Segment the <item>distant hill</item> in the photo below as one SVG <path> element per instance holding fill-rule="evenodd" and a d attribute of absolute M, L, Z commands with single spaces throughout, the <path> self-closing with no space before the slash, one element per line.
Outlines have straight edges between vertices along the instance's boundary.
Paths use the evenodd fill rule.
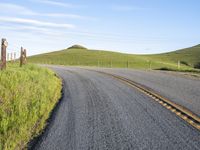
<path fill-rule="evenodd" d="M 167 53 L 150 55 L 142 55 L 126 54 L 108 51 L 98 50 L 91 50 L 79 45 L 75 45 L 66 49 L 49 53 L 37 55 L 35 56 L 29 57 L 29 62 L 35 63 L 52 64 L 66 65 L 79 66 L 88 66 L 111 67 L 116 67 L 125 68 L 125 67 L 141 69 L 147 69 L 149 68 L 154 69 L 163 68 L 163 67 L 175 69 L 177 68 L 178 61 L 182 62 L 181 63 L 181 69 L 192 69 L 194 65 L 200 62 L 200 45 L 171 52 Z"/>

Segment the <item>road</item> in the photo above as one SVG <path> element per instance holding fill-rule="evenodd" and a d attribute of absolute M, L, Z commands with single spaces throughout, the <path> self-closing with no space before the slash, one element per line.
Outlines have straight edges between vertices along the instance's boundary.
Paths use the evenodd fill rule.
<path fill-rule="evenodd" d="M 151 89 L 163 96 L 171 100 L 176 103 L 181 105 L 188 109 L 200 117 L 200 79 L 195 79 L 187 77 L 181 76 L 177 74 L 168 73 L 160 71 L 144 71 L 140 70 L 122 69 L 99 69 L 102 71 L 110 73 L 124 77 L 134 81 Z"/>
<path fill-rule="evenodd" d="M 76 68 L 58 67 L 50 67 L 55 71 L 63 78 L 64 84 L 64 95 L 58 108 L 54 113 L 52 118 L 47 128 L 44 133 L 39 139 L 36 144 L 32 149 L 43 150 L 130 150 L 135 149 L 141 150 L 145 149 L 170 150 L 180 149 L 183 150 L 200 150 L 200 132 L 189 125 L 184 121 L 145 95 L 121 82 L 110 77 L 96 72 Z"/>

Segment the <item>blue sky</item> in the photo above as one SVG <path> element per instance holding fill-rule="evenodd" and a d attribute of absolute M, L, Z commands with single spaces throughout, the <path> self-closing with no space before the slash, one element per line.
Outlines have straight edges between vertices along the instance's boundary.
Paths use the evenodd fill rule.
<path fill-rule="evenodd" d="M 59 0 L 55 1 L 51 0 L 17 0 L 13 1 L 9 0 L 0 0 L 0 34 L 1 38 L 7 38 L 9 45 L 8 52 L 19 51 L 21 45 L 28 49 L 28 54 L 32 55 L 57 50 L 66 48 L 74 44 L 80 44 L 92 49 L 100 49 L 139 54 L 160 53 L 181 48 L 192 46 L 200 43 L 200 10 L 200 0 L 114 0 Z"/>

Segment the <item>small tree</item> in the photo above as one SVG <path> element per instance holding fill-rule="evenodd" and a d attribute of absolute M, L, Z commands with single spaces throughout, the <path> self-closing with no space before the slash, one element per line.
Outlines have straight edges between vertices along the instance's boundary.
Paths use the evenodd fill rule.
<path fill-rule="evenodd" d="M 199 69 L 200 69 L 200 62 L 199 62 L 195 64 L 194 67 L 194 68 Z"/>

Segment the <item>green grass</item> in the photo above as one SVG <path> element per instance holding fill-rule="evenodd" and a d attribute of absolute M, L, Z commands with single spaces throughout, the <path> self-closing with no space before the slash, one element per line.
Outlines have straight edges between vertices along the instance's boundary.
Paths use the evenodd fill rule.
<path fill-rule="evenodd" d="M 18 65 L 8 65 L 7 70 L 3 71 L 0 71 L 0 149 L 8 150 L 17 149 L 22 149 L 34 136 L 38 135 L 45 126 L 45 123 L 48 118 L 50 113 L 54 107 L 61 95 L 61 81 L 57 78 L 53 72 L 47 69 L 43 68 L 33 65 L 27 65 L 21 68 L 18 67 Z"/>
<path fill-rule="evenodd" d="M 179 61 L 183 62 L 181 65 L 181 70 L 189 70 L 193 69 L 194 64 L 200 61 L 200 46 L 196 46 L 190 48 L 172 52 L 168 53 L 152 55 L 142 55 L 126 54 L 114 52 L 97 50 L 90 50 L 78 48 L 74 48 L 66 49 L 59 51 L 49 53 L 33 56 L 29 58 L 29 62 L 35 63 L 50 64 L 66 65 L 73 66 L 88 66 L 122 68 L 148 69 L 155 69 L 164 68 L 177 69 L 178 60 Z"/>
<path fill-rule="evenodd" d="M 145 57 L 150 59 L 160 61 L 173 63 L 177 63 L 179 61 L 186 62 L 189 66 L 194 67 L 195 64 L 199 62 L 200 62 L 200 45 L 198 45 L 188 48 L 183 49 L 172 52 L 165 53 L 161 54 L 151 55 L 146 55 Z"/>

